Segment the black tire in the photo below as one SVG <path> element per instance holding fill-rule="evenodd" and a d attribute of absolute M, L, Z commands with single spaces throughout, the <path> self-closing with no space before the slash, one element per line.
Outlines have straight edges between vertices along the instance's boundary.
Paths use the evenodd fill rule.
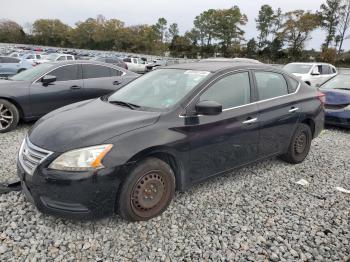
<path fill-rule="evenodd" d="M 25 68 L 22 68 L 18 70 L 17 73 L 18 73 L 22 72 L 26 70 Z"/>
<path fill-rule="evenodd" d="M 298 164 L 304 161 L 308 154 L 310 150 L 312 139 L 312 134 L 311 130 L 309 126 L 305 124 L 299 124 L 294 133 L 289 146 L 287 153 L 281 156 L 282 157 L 280 158 L 289 163 L 296 164 Z"/>
<path fill-rule="evenodd" d="M 140 162 L 126 178 L 121 187 L 117 203 L 119 211 L 119 215 L 126 220 L 135 221 L 143 221 L 148 220 L 163 213 L 169 205 L 175 193 L 175 177 L 173 171 L 169 165 L 163 161 L 157 158 L 150 157 Z"/>
<path fill-rule="evenodd" d="M 8 101 L 3 99 L 0 99 L 0 133 L 5 133 L 10 131 L 17 127 L 19 120 L 19 112 L 15 105 Z"/>

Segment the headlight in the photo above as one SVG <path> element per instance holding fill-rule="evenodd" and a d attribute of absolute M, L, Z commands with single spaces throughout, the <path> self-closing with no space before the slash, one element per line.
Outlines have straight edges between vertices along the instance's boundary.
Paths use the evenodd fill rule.
<path fill-rule="evenodd" d="M 99 169 L 104 167 L 102 164 L 102 160 L 111 149 L 114 146 L 109 144 L 107 145 L 103 145 L 95 146 L 74 150 L 64 153 L 57 158 L 50 164 L 49 168 L 51 169 L 67 171 L 83 171 Z"/>

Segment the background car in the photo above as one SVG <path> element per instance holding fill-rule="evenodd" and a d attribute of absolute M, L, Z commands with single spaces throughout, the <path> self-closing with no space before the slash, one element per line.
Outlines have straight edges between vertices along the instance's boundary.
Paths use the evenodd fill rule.
<path fill-rule="evenodd" d="M 36 63 L 28 61 L 28 60 L 20 58 L 1 56 L 0 59 L 0 76 L 3 77 L 14 75 L 23 71 L 31 68 L 36 65 Z"/>
<path fill-rule="evenodd" d="M 98 97 L 108 94 L 120 88 L 125 84 L 139 76 L 134 73 L 113 65 L 94 61 L 64 61 L 62 62 L 52 62 L 42 64 L 11 77 L 7 80 L 0 80 L 0 107 L 6 111 L 6 118 L 0 127 L 0 133 L 8 132 L 16 127 L 20 119 L 27 121 L 37 119 L 53 110 L 71 103 Z"/>
<path fill-rule="evenodd" d="M 140 58 L 132 57 L 128 57 L 123 59 L 123 61 L 127 64 L 128 68 L 128 70 L 138 73 L 142 73 L 140 74 L 147 72 L 146 66 L 146 62 Z"/>
<path fill-rule="evenodd" d="M 47 61 L 53 62 L 58 61 L 75 60 L 75 57 L 73 55 L 67 54 L 56 53 L 52 53 L 45 57 L 46 62 Z"/>
<path fill-rule="evenodd" d="M 106 57 L 96 57 L 90 60 L 98 61 L 106 63 L 109 63 L 120 67 L 126 69 L 128 69 L 128 67 L 126 63 L 121 59 L 120 58 Z"/>
<path fill-rule="evenodd" d="M 311 86 L 315 86 L 319 85 L 323 83 L 332 77 L 338 74 L 337 70 L 333 65 L 325 63 L 291 63 L 284 66 L 283 69 L 289 73 L 293 74 L 309 85 Z"/>
<path fill-rule="evenodd" d="M 343 127 L 350 128 L 350 74 L 342 74 L 336 76 L 329 80 L 320 87 L 320 91 L 325 94 L 326 98 L 325 106 L 326 112 L 326 123 L 330 125 L 342 126 Z"/>

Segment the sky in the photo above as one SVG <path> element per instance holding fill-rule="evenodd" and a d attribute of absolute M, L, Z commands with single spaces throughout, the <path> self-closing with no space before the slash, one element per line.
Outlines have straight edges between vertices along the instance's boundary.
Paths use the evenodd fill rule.
<path fill-rule="evenodd" d="M 174 22 L 178 23 L 181 34 L 192 28 L 194 18 L 202 12 L 211 8 L 229 8 L 235 5 L 239 6 L 242 12 L 248 16 L 248 22 L 244 29 L 246 33 L 245 38 L 248 40 L 253 37 L 257 37 L 255 18 L 257 17 L 260 7 L 265 4 L 269 4 L 275 9 L 282 8 L 283 12 L 300 9 L 316 11 L 325 0 L 102 0 L 98 1 L 94 0 L 28 0 L 12 1 L 0 0 L 0 2 L 6 1 L 6 4 L 1 4 L 0 15 L 0 19 L 11 19 L 23 25 L 30 23 L 40 18 L 57 18 L 66 23 L 72 26 L 78 21 L 82 21 L 90 17 L 94 18 L 100 13 L 108 19 L 112 18 L 116 18 L 123 21 L 128 25 L 145 24 L 154 24 L 160 16 L 166 18 L 169 24 Z M 306 48 L 310 49 L 314 48 L 318 50 L 325 38 L 325 34 L 321 30 L 317 30 L 312 34 L 313 39 L 307 43 Z M 346 40 L 344 48 L 350 49 L 350 40 Z"/>

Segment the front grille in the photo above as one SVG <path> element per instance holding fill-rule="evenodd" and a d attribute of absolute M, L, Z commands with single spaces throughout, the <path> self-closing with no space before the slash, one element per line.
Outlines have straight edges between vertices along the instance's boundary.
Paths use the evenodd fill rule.
<path fill-rule="evenodd" d="M 27 137 L 26 137 L 23 142 L 20 149 L 19 154 L 19 160 L 23 168 L 28 174 L 33 175 L 34 172 L 40 163 L 41 163 L 48 157 L 53 153 L 51 152 L 46 150 L 38 147 L 32 144 Z"/>

